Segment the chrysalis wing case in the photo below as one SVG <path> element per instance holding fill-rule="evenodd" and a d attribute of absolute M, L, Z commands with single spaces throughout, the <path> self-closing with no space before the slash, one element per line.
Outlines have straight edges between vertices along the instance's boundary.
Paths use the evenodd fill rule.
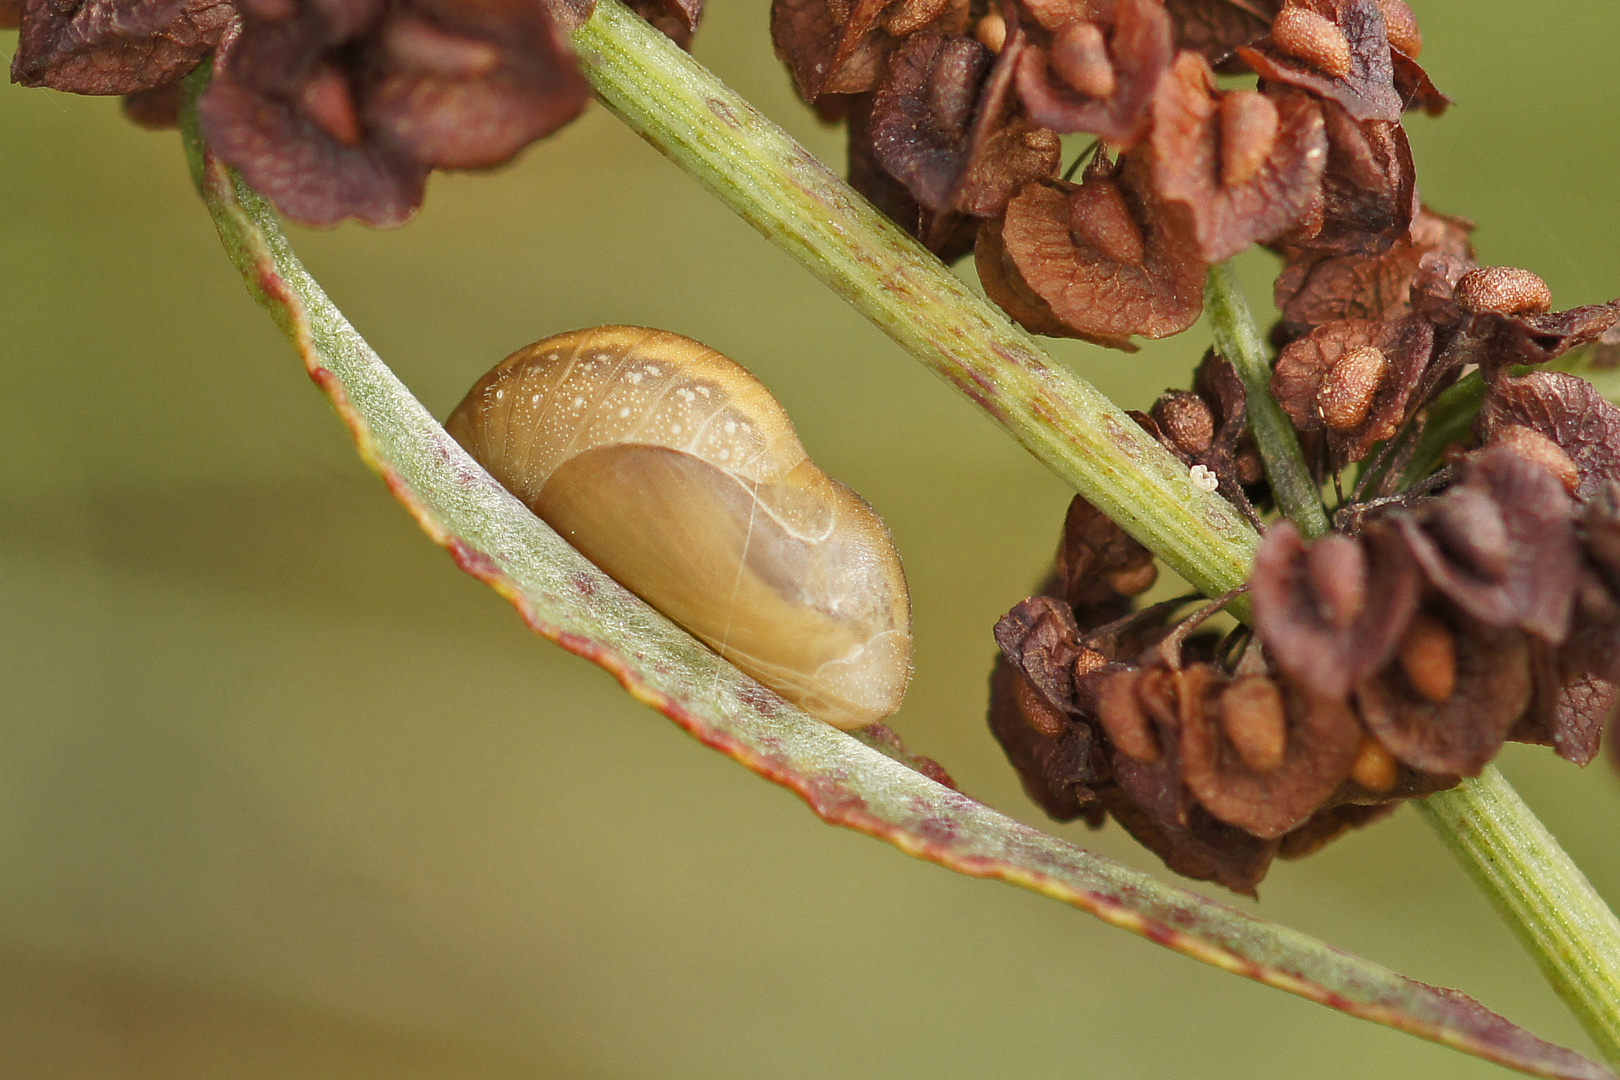
<path fill-rule="evenodd" d="M 610 326 L 565 333 L 519 350 L 480 380 L 447 421 L 447 429 L 494 477 L 603 570 L 749 674 L 810 713 L 841 728 L 861 728 L 895 712 L 911 672 L 910 602 L 897 552 L 883 522 L 864 500 L 810 462 L 783 408 L 753 375 L 718 352 L 680 335 L 654 329 Z"/>

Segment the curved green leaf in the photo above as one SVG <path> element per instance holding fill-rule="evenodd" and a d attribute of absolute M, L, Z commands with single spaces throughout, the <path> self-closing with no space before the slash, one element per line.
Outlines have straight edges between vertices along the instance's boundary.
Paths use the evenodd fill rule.
<path fill-rule="evenodd" d="M 356 441 L 360 453 L 422 526 L 462 567 L 510 600 L 533 630 L 612 672 L 632 695 L 663 713 L 703 742 L 800 795 L 821 819 L 884 839 L 907 853 L 971 876 L 997 879 L 1053 897 L 1199 960 L 1359 1016 L 1537 1075 L 1585 1080 L 1616 1080 L 1610 1072 L 1575 1053 L 1539 1039 L 1458 993 L 1419 983 L 1304 935 L 1159 881 L 1013 820 L 902 763 L 893 746 L 875 747 L 810 718 L 738 672 L 588 563 L 474 463 L 371 350 L 296 259 L 270 207 L 203 147 L 188 109 L 187 144 L 196 181 L 227 249 L 252 291 L 286 333 Z"/>

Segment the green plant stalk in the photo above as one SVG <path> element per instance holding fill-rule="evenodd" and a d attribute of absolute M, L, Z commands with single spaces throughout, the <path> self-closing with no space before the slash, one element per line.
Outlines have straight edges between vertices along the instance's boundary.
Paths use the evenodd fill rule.
<path fill-rule="evenodd" d="M 1258 537 L 1228 502 L 1193 485 L 1188 469 L 1094 387 L 1054 363 L 1028 334 L 1014 326 L 789 136 L 616 0 L 601 0 L 592 18 L 574 34 L 573 44 L 601 100 L 656 147 L 1008 430 L 1018 441 L 1193 584 L 1211 595 L 1221 595 L 1246 581 Z"/>
<path fill-rule="evenodd" d="M 1534 958 L 1561 998 L 1583 1025 L 1605 1060 L 1620 1066 L 1620 923 L 1578 869 L 1495 767 L 1488 767 L 1480 778 L 1420 801 L 1418 806 Z"/>
<path fill-rule="evenodd" d="M 572 37 L 585 72 L 601 100 L 633 129 L 1006 428 L 1021 444 L 1206 594 L 1217 596 L 1245 582 L 1258 537 L 1226 502 L 1193 486 L 1186 470 L 1096 389 L 1056 366 L 1029 336 L 1011 325 L 801 146 L 617 0 L 598 0 L 595 13 Z M 1590 988 L 1564 960 L 1565 952 L 1601 957 L 1620 955 L 1620 930 L 1608 909 L 1509 785 L 1489 779 L 1463 782 L 1429 818 L 1530 950 L 1565 1001 L 1585 1003 L 1575 1013 L 1616 1063 L 1614 1032 L 1620 1029 L 1620 982 L 1599 970 Z M 1242 356 L 1262 355 L 1253 321 L 1234 308 L 1228 288 L 1218 288 L 1211 312 L 1218 343 Z M 1557 878 L 1557 895 L 1578 899 L 1560 910 L 1534 901 L 1543 873 Z M 1316 519 L 1299 493 L 1289 495 L 1306 531 L 1325 529 L 1325 516 L 1315 491 Z M 1480 815 L 1522 826 L 1498 832 L 1487 828 Z"/>
<path fill-rule="evenodd" d="M 1246 413 L 1279 508 L 1309 538 L 1321 537 L 1330 527 L 1318 488 L 1312 480 L 1293 425 L 1269 390 L 1272 369 L 1254 317 L 1229 262 L 1211 267 L 1205 289 L 1206 308 L 1211 321 L 1216 351 L 1233 364 L 1246 389 Z"/>

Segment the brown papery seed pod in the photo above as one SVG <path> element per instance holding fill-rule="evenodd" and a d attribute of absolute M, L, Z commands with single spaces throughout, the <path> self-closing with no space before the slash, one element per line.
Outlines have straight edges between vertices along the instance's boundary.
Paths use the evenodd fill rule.
<path fill-rule="evenodd" d="M 1365 419 L 1389 367 L 1386 356 L 1374 346 L 1363 346 L 1348 351 L 1335 361 L 1317 389 L 1317 409 L 1328 426 L 1340 431 L 1349 431 L 1359 426 Z"/>
<path fill-rule="evenodd" d="M 1271 42 L 1281 52 L 1312 65 L 1329 75 L 1338 78 L 1346 77 L 1352 70 L 1352 57 L 1350 45 L 1343 32 L 1332 21 L 1306 8 L 1289 4 L 1279 12 L 1272 26 Z"/>
<path fill-rule="evenodd" d="M 1482 267 L 1466 273 L 1458 282 L 1454 295 L 1456 303 L 1468 311 L 1507 314 L 1549 311 L 1552 303 L 1551 292 L 1544 280 L 1530 271 L 1512 267 Z"/>
<path fill-rule="evenodd" d="M 759 381 L 733 361 L 689 338 L 659 330 L 609 325 L 560 335 L 519 350 L 479 381 L 445 424 L 449 433 L 502 484 L 600 568 L 752 676 L 811 714 L 842 728 L 862 728 L 896 711 L 910 677 L 910 603 L 897 553 L 882 521 L 862 499 L 810 462 L 785 412 Z"/>

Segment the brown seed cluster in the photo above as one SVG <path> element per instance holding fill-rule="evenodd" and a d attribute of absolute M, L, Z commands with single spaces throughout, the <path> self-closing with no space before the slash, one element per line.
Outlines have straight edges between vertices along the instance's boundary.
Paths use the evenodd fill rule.
<path fill-rule="evenodd" d="M 485 169 L 498 166 L 576 117 L 589 99 L 589 88 L 566 44 L 566 33 L 591 15 L 592 0 L 22 0 L 12 81 L 83 94 L 126 95 L 126 114 L 144 127 L 173 126 L 179 105 L 178 81 L 214 54 L 214 78 L 198 104 L 203 127 L 213 149 L 289 217 L 318 226 L 354 218 L 379 226 L 401 224 L 420 206 L 427 177 L 434 169 Z M 635 8 L 683 45 L 689 40 L 701 14 L 701 0 L 641 0 Z"/>
<path fill-rule="evenodd" d="M 1478 265 L 1469 238 L 1473 224 L 1420 205 L 1402 104 L 1438 114 L 1447 105 L 1415 62 L 1423 38 L 1401 0 L 1292 0 L 1280 5 L 1242 5 L 1245 20 L 1214 19 L 1225 4 L 1162 4 L 1176 48 L 1135 124 L 1099 108 L 1160 52 L 1116 47 L 1119 20 L 1147 5 L 1080 4 L 1103 33 L 1077 32 L 1041 7 L 1022 22 L 1032 56 L 1045 49 L 1039 93 L 1017 84 L 1025 111 L 1041 123 L 1081 122 L 1106 139 L 1076 185 L 1041 177 L 978 228 L 978 262 L 987 293 L 1029 328 L 1127 347 L 1130 336 L 1172 333 L 1196 319 L 1204 267 L 1258 240 L 1281 255 L 1272 391 L 1296 429 L 1315 482 L 1338 493 L 1332 532 L 1310 542 L 1287 520 L 1264 525 L 1271 496 L 1246 420 L 1243 386 L 1220 356 L 1206 356 L 1191 391 L 1168 390 L 1139 422 L 1188 466 L 1191 482 L 1218 491 L 1265 531 L 1248 586 L 1252 626 L 1217 636 L 1185 605 L 1082 604 L 1074 568 L 1107 564 L 1082 549 L 1113 524 L 1079 500 L 1071 510 L 1056 582 L 1000 622 L 990 722 L 1037 802 L 1058 818 L 1112 816 L 1179 871 L 1250 893 L 1274 858 L 1303 855 L 1395 805 L 1478 774 L 1508 740 L 1545 744 L 1580 765 L 1594 759 L 1620 693 L 1620 412 L 1582 378 L 1534 368 L 1579 347 L 1608 364 L 1620 340 L 1620 301 L 1555 312 L 1546 282 L 1526 269 Z M 1210 70 L 1259 74 L 1258 89 L 1221 89 Z"/>
<path fill-rule="evenodd" d="M 1466 244 L 1465 228 L 1432 215 L 1419 225 L 1411 162 L 1400 120 L 1406 107 L 1438 113 L 1448 104 L 1417 63 L 1423 37 L 1403 0 L 898 0 L 774 0 L 773 37 L 804 98 L 827 119 L 849 118 L 851 182 L 912 233 L 947 260 L 973 250 L 987 291 L 1014 319 L 1035 332 L 1131 348 L 1131 338 L 1177 334 L 1198 318 L 1206 269 L 1259 241 L 1289 253 L 1292 320 L 1316 326 L 1327 296 L 1342 306 L 1356 302 L 1339 286 L 1347 275 L 1367 278 L 1379 318 L 1400 304 L 1424 250 Z M 1058 135 L 1092 133 L 1098 141 L 1077 183 L 1060 176 Z M 1254 87 L 1222 87 L 1215 72 L 1258 75 Z"/>

